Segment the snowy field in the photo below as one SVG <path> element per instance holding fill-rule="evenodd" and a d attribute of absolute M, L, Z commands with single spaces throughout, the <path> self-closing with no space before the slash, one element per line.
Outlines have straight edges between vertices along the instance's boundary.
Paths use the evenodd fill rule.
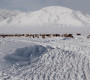
<path fill-rule="evenodd" d="M 71 9 L 65 7 L 57 6 L 49 6 L 36 11 L 22 12 L 17 10 L 13 11 L 7 10 L 0 10 L 0 34 L 30 34 L 28 33 L 35 34 L 73 34 L 75 38 L 55 37 L 42 39 L 41 37 L 39 38 L 19 37 L 6 37 L 4 38 L 0 37 L 0 80 L 90 80 L 90 38 L 88 39 L 87 40 L 87 36 L 90 35 L 90 15 L 87 14 L 80 11 L 75 11 Z M 74 34 L 79 33 L 81 34 L 81 36 L 77 36 Z"/>
<path fill-rule="evenodd" d="M 88 36 L 76 36 L 73 38 L 56 37 L 43 39 L 41 38 L 36 38 L 20 37 L 15 37 L 9 38 L 11 37 L 5 38 L 0 38 L 0 80 L 90 80 L 90 39 L 85 38 Z"/>

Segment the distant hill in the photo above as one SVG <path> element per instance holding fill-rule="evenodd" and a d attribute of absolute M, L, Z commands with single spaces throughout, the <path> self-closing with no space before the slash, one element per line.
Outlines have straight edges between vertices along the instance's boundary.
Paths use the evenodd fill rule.
<path fill-rule="evenodd" d="M 41 32 L 43 28 L 66 28 L 71 27 L 69 28 L 78 27 L 82 27 L 89 26 L 90 24 L 90 15 L 89 15 L 85 13 L 83 13 L 79 11 L 75 11 L 71 9 L 59 6 L 52 6 L 50 7 L 46 7 L 37 11 L 32 12 L 28 12 L 12 11 L 4 10 L 3 12 L 1 9 L 0 14 L 0 27 L 3 31 L 4 33 L 6 29 L 11 30 L 13 32 L 15 29 L 18 33 L 18 31 L 21 32 L 19 31 L 24 32 L 28 32 L 29 30 L 32 31 L 31 29 L 35 28 L 36 30 L 33 31 L 37 31 L 37 29 L 41 29 Z"/>

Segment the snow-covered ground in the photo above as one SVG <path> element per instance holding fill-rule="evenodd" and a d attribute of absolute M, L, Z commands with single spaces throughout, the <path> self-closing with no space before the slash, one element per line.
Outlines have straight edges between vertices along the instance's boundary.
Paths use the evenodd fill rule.
<path fill-rule="evenodd" d="M 23 37 L 13 38 L 15 37 L 9 38 L 0 38 L 0 80 L 90 80 L 90 39 L 85 38 L 88 36 L 76 36 L 73 38 L 56 37 L 43 39 L 41 38 L 33 38 Z"/>
<path fill-rule="evenodd" d="M 90 39 L 87 39 L 87 36 L 90 35 L 90 15 L 83 13 L 79 11 L 74 11 L 74 10 L 63 7 L 57 6 L 50 6 L 52 7 L 48 7 L 38 10 L 39 11 L 29 12 L 12 11 L 6 10 L 0 10 L 0 34 L 10 33 L 13 34 L 13 33 L 17 34 L 22 33 L 22 34 L 27 33 L 31 34 L 36 33 L 41 34 L 39 33 L 46 34 L 44 33 L 48 34 L 48 33 L 52 34 L 56 33 L 65 34 L 67 33 L 72 34 L 70 33 L 74 34 L 74 38 L 56 37 L 42 39 L 41 37 L 39 38 L 19 37 L 8 37 L 4 38 L 0 37 L 0 80 L 90 80 Z M 75 34 L 77 33 L 81 33 L 81 36 L 76 36 Z"/>

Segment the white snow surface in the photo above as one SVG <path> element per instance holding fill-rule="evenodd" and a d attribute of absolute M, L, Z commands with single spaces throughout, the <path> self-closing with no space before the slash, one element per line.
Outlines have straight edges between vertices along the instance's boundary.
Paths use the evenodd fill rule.
<path fill-rule="evenodd" d="M 69 33 L 76 32 L 88 32 L 89 34 L 90 30 L 90 15 L 89 15 L 85 13 L 83 13 L 79 11 L 75 11 L 71 9 L 65 7 L 57 6 L 49 6 L 51 7 L 46 7 L 37 11 L 29 12 L 20 12 L 16 11 L 16 12 L 4 10 L 5 11 L 1 10 L 0 13 L 0 33 L 60 33 L 65 32 L 65 31 Z M 66 29 L 68 30 L 65 30 Z"/>
<path fill-rule="evenodd" d="M 12 38 L 0 38 L 0 80 L 90 80 L 90 39 L 87 39 L 86 36 L 76 36 L 73 38 L 56 37 L 43 39 L 41 38 L 30 38 L 26 37 Z"/>

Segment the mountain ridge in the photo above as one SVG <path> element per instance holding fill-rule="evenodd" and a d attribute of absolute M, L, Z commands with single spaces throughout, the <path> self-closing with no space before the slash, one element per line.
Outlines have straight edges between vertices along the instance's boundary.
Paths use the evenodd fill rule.
<path fill-rule="evenodd" d="M 21 32 L 19 31 L 24 32 L 24 31 L 26 32 L 30 30 L 32 32 L 33 27 L 35 32 L 37 30 L 35 29 L 40 29 L 39 33 L 44 28 L 45 28 L 47 33 L 47 29 L 50 28 L 50 29 L 53 28 L 62 28 L 60 27 L 64 28 L 69 27 L 69 28 L 78 27 L 83 27 L 90 26 L 90 15 L 89 15 L 85 13 L 83 13 L 79 11 L 75 11 L 71 9 L 59 6 L 49 6 L 51 7 L 46 7 L 41 9 L 37 11 L 31 12 L 24 12 L 16 13 L 13 17 L 12 15 L 9 17 L 0 21 L 0 27 L 3 32 L 7 31 L 6 30 L 6 29 L 11 30 L 11 32 L 15 31 L 16 30 L 17 32 Z M 7 27 L 7 28 L 5 27 L 6 25 Z"/>
<path fill-rule="evenodd" d="M 49 24 L 50 26 L 55 24 L 61 26 L 59 25 L 74 26 L 82 26 L 90 24 L 90 15 L 87 19 L 86 14 L 85 15 L 82 13 L 78 11 L 75 11 L 71 9 L 63 7 L 57 6 L 53 6 L 49 7 L 46 7 L 37 11 L 31 12 L 18 12 L 17 10 L 16 15 L 14 10 L 14 12 L 12 12 L 12 14 L 7 21 L 7 25 L 8 23 L 11 24 L 18 24 L 22 25 L 24 22 L 24 25 L 28 25 L 26 24 L 31 25 L 35 25 L 36 22 L 36 25 L 42 25 L 42 27 L 45 23 L 47 25 Z M 11 17 L 14 15 L 15 15 L 13 19 L 13 17 Z M 6 17 L 5 21 L 7 19 Z M 87 20 L 84 20 L 85 19 Z"/>

